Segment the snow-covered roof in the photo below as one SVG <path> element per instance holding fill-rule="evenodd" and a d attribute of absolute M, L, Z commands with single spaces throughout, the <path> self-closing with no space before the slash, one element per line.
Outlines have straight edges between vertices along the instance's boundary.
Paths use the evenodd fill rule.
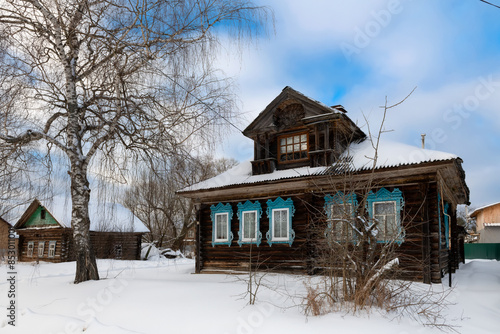
<path fill-rule="evenodd" d="M 428 162 L 443 161 L 457 159 L 456 155 L 449 153 L 421 148 L 401 143 L 391 141 L 381 140 L 378 147 L 377 154 L 377 160 L 375 168 L 385 168 L 417 164 Z M 345 157 L 352 157 L 352 167 L 357 171 L 368 169 L 372 168 L 373 162 L 373 158 L 375 154 L 374 143 L 368 139 L 360 143 L 354 143 L 350 145 L 343 155 Z"/>
<path fill-rule="evenodd" d="M 485 223 L 484 226 L 487 227 L 500 227 L 500 223 Z"/>
<path fill-rule="evenodd" d="M 129 210 L 120 204 L 116 203 L 102 203 L 92 200 L 89 204 L 89 216 L 91 224 L 90 231 L 117 232 L 130 232 L 145 233 L 149 232 L 148 228 Z M 46 209 L 62 227 L 71 228 L 71 213 L 72 205 L 70 199 L 62 196 L 55 196 L 52 200 L 41 203 Z M 30 207 L 28 206 L 21 212 L 23 213 Z M 20 215 L 16 221 L 21 220 Z"/>
<path fill-rule="evenodd" d="M 179 191 L 180 193 L 192 191 L 213 189 L 242 184 L 249 184 L 286 179 L 296 178 L 324 174 L 336 166 L 317 167 L 313 168 L 307 167 L 296 168 L 284 170 L 277 170 L 272 173 L 257 175 L 252 175 L 252 168 L 251 161 L 246 161 L 215 177 L 187 187 Z M 448 153 L 420 148 L 405 144 L 384 140 L 379 143 L 377 162 L 375 168 L 385 168 L 439 161 L 443 161 L 457 159 L 458 156 Z M 350 169 L 354 171 L 360 171 L 372 168 L 374 154 L 375 150 L 370 140 L 365 140 L 360 143 L 352 143 L 342 155 L 339 161 L 348 161 Z"/>
<path fill-rule="evenodd" d="M 487 208 L 495 206 L 500 204 L 500 202 L 495 202 L 497 203 L 490 204 L 476 209 L 469 214 L 470 217 L 474 217 L 477 216 L 478 213 Z"/>

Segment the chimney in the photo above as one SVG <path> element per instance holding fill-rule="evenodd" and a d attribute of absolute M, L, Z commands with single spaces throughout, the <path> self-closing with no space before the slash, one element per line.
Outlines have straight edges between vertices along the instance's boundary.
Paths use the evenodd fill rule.
<path fill-rule="evenodd" d="M 426 134 L 421 134 L 422 148 L 423 149 L 425 149 L 425 138 Z"/>

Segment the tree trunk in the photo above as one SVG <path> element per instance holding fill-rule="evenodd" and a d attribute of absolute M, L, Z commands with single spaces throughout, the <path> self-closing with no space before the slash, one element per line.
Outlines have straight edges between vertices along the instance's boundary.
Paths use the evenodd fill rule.
<path fill-rule="evenodd" d="M 74 284 L 90 280 L 99 280 L 97 265 L 90 238 L 90 228 L 89 209 L 90 192 L 89 183 L 87 178 L 85 169 L 81 161 L 76 161 L 72 163 L 71 174 L 71 185 L 72 207 L 72 221 L 73 235 L 76 257 L 76 274 Z"/>

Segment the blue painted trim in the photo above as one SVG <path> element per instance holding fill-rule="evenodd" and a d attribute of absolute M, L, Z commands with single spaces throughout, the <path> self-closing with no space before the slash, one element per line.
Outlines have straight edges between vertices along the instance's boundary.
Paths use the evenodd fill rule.
<path fill-rule="evenodd" d="M 445 243 L 446 249 L 449 249 L 449 223 L 450 225 L 449 216 L 449 212 L 448 214 L 449 208 L 449 203 L 445 202 L 444 210 L 445 216 L 444 214 L 445 230 Z"/>
<path fill-rule="evenodd" d="M 385 188 L 380 188 L 375 195 L 371 190 L 367 197 L 367 203 L 369 216 L 373 219 L 373 204 L 377 202 L 383 202 L 392 201 L 396 202 L 396 216 L 398 228 L 398 238 L 394 241 L 399 244 L 404 242 L 405 235 L 405 231 L 402 227 L 401 218 L 401 211 L 404 204 L 403 194 L 397 187 L 391 192 Z M 389 242 L 386 240 L 378 240 L 377 243 L 384 243 Z"/>
<path fill-rule="evenodd" d="M 269 219 L 269 230 L 266 234 L 267 241 L 270 246 L 275 243 L 287 243 L 290 247 L 293 242 L 295 237 L 295 233 L 292 227 L 292 218 L 295 212 L 295 208 L 293 202 L 291 198 L 288 198 L 286 201 L 279 197 L 274 201 L 269 200 L 265 203 L 267 204 L 267 208 L 266 212 Z M 273 216 L 272 212 L 276 209 L 288 209 L 288 240 L 273 240 Z"/>
<path fill-rule="evenodd" d="M 243 205 L 241 202 L 237 204 L 238 210 L 237 215 L 239 220 L 238 243 L 240 247 L 244 244 L 254 244 L 258 246 L 260 245 L 262 238 L 262 233 L 260 230 L 260 219 L 262 215 L 262 210 L 260 202 L 256 200 L 253 204 L 251 201 L 247 200 Z M 257 211 L 256 218 L 256 239 L 249 241 L 244 241 L 243 238 L 244 231 L 243 230 L 243 213 L 249 211 Z"/>
<path fill-rule="evenodd" d="M 220 203 L 216 206 L 213 205 L 209 208 L 211 209 L 212 231 L 212 246 L 215 247 L 215 245 L 226 245 L 231 246 L 233 238 L 233 234 L 231 231 L 231 222 L 233 214 L 232 208 L 230 204 L 228 203 L 224 205 Z M 227 225 L 228 237 L 228 241 L 216 241 L 216 233 L 215 235 L 216 229 L 216 214 L 220 214 L 223 213 L 227 213 L 228 217 Z"/>
<path fill-rule="evenodd" d="M 325 232 L 325 236 L 328 240 L 328 235 L 332 232 L 333 228 L 333 223 L 331 215 L 331 206 L 335 204 L 340 205 L 344 204 L 344 201 L 347 201 L 347 203 L 351 204 L 353 210 L 352 215 L 354 219 L 356 212 L 356 208 L 358 205 L 356 194 L 352 193 L 346 195 L 340 191 L 333 195 L 333 196 L 329 194 L 324 197 L 325 202 L 324 207 L 328 222 L 326 231 Z M 353 233 L 353 241 L 357 240 L 357 234 Z"/>
<path fill-rule="evenodd" d="M 442 244 L 441 245 L 442 234 L 441 217 L 441 211 L 440 213 L 441 207 L 441 196 L 439 192 L 438 193 L 438 217 L 439 229 L 438 227 L 439 235 L 438 243 L 439 247 L 439 250 L 441 250 Z"/>

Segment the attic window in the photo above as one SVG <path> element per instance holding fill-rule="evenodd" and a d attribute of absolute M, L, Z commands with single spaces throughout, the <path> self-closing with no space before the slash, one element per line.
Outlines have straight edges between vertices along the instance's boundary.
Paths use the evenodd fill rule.
<path fill-rule="evenodd" d="M 307 133 L 296 134 L 287 136 L 283 136 L 279 137 L 279 163 L 286 163 L 309 159 L 308 158 L 308 137 Z"/>
<path fill-rule="evenodd" d="M 46 219 L 46 211 L 45 209 L 41 209 L 40 216 L 41 214 L 41 219 L 44 220 Z"/>

